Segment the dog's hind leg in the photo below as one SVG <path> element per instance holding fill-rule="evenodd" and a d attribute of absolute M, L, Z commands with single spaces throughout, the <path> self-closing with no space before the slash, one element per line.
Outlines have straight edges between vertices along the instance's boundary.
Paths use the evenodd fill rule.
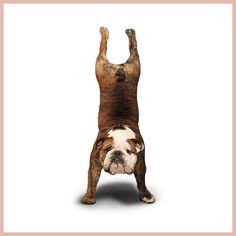
<path fill-rule="evenodd" d="M 126 33 L 129 39 L 129 46 L 130 54 L 130 58 L 132 58 L 132 59 L 138 56 L 137 45 L 136 37 L 135 32 L 136 31 L 132 29 L 128 29 L 127 28 Z"/>
<path fill-rule="evenodd" d="M 101 38 L 100 47 L 99 53 L 98 57 L 106 58 L 107 47 L 107 43 L 109 36 L 109 32 L 107 28 L 105 27 L 100 27 Z"/>

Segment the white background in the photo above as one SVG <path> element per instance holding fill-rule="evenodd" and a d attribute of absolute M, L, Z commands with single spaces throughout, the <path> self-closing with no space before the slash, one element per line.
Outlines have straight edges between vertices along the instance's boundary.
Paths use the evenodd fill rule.
<path fill-rule="evenodd" d="M 4 11 L 4 230 L 8 232 L 110 232 L 211 232 L 231 231 L 232 227 L 232 139 L 232 59 L 231 4 L 139 4 L 135 5 L 55 4 L 4 4 Z M 146 144 L 147 186 L 158 200 L 154 205 L 145 205 L 138 200 L 134 177 L 126 175 L 111 176 L 103 172 L 99 183 L 97 205 L 85 206 L 78 202 L 85 191 L 87 183 L 87 173 L 90 152 L 97 133 L 97 115 L 99 103 L 99 89 L 95 77 L 95 60 L 98 52 L 100 40 L 99 26 L 106 26 L 111 30 L 108 48 L 108 59 L 114 63 L 123 63 L 128 57 L 128 40 L 125 32 L 125 28 L 135 28 L 142 68 L 138 94 L 140 114 L 140 128 Z"/>

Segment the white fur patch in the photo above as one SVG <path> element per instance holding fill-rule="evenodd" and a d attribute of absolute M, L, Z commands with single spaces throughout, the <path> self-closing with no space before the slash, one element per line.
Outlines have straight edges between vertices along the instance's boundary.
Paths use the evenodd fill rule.
<path fill-rule="evenodd" d="M 142 200 L 143 202 L 148 203 L 154 203 L 155 201 L 155 196 L 154 198 L 153 194 L 151 198 L 143 197 Z"/>
<path fill-rule="evenodd" d="M 119 129 L 112 131 L 114 130 L 110 130 L 108 133 L 108 137 L 112 137 L 114 141 L 115 146 L 116 146 L 123 143 L 124 142 L 128 139 L 130 139 L 135 138 L 135 134 L 131 129 L 126 126 L 125 125 L 125 129 Z"/>

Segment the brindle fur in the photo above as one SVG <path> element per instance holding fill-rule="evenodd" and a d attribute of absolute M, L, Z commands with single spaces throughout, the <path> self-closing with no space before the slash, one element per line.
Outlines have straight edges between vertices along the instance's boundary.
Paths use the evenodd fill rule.
<path fill-rule="evenodd" d="M 100 90 L 100 104 L 98 118 L 98 122 L 99 132 L 95 143 L 94 143 L 90 158 L 90 164 L 88 174 L 88 184 L 86 193 L 82 199 L 82 203 L 89 204 L 94 204 L 96 201 L 96 188 L 102 168 L 101 161 L 99 158 L 99 147 L 98 142 L 107 136 L 107 132 L 112 129 L 114 130 L 120 128 L 122 129 L 125 125 L 129 126 L 135 133 L 137 142 L 144 143 L 140 133 L 138 123 L 139 119 L 139 115 L 137 99 L 137 89 L 140 73 L 140 64 L 135 33 L 134 29 L 127 29 L 126 33 L 129 39 L 129 45 L 130 55 L 127 61 L 123 64 L 111 64 L 106 57 L 107 45 L 109 34 L 108 28 L 102 27 L 100 28 L 101 38 L 99 54 L 96 61 L 96 75 Z M 145 186 L 145 174 L 146 170 L 145 161 L 145 151 L 144 149 L 138 153 L 137 160 L 134 170 L 134 174 L 136 179 L 139 192 L 140 200 L 145 197 L 149 199 L 152 196 Z"/>

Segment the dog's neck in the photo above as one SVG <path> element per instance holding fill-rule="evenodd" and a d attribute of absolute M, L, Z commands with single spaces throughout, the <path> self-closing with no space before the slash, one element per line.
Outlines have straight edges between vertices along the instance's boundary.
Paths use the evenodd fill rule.
<path fill-rule="evenodd" d="M 107 132 L 111 129 L 124 129 L 122 128 L 126 126 L 128 127 L 134 131 L 137 132 L 139 132 L 139 127 L 137 123 L 135 122 L 129 121 L 131 120 L 121 119 L 114 119 L 116 120 L 112 120 L 108 121 L 106 125 L 102 126 L 99 128 L 99 132 L 104 133 L 102 132 Z"/>

